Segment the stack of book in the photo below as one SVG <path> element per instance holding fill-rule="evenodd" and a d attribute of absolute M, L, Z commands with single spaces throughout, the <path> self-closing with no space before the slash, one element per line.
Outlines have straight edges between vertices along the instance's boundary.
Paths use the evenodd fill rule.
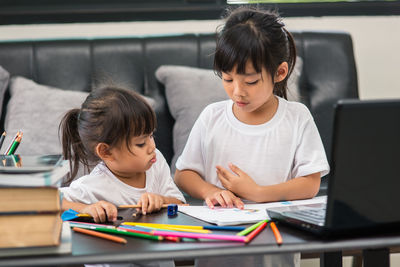
<path fill-rule="evenodd" d="M 0 155 L 0 214 L 0 249 L 9 248 L 18 248 L 59 246 L 63 223 L 60 216 L 61 210 L 61 200 L 58 188 L 60 181 L 69 173 L 69 166 L 68 161 L 62 160 L 61 155 L 32 156 L 6 155 Z"/>

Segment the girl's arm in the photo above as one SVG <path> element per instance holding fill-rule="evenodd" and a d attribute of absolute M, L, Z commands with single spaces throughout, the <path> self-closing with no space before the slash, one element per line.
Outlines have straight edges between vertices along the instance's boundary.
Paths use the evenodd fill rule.
<path fill-rule="evenodd" d="M 65 199 L 63 199 L 62 202 L 62 210 L 64 211 L 69 209 L 73 209 L 73 210 L 78 212 L 79 213 L 86 213 L 91 215 L 96 223 L 99 222 L 105 222 L 107 218 L 108 220 L 109 221 L 115 221 L 117 218 L 117 208 L 112 204 L 108 202 L 104 201 L 100 201 L 94 204 L 90 204 L 90 205 L 77 202 L 72 202 Z"/>
<path fill-rule="evenodd" d="M 294 178 L 286 182 L 278 184 L 266 186 L 261 186 L 255 183 L 253 179 L 235 165 L 231 164 L 230 167 L 234 174 L 219 166 L 217 166 L 217 170 L 218 176 L 223 186 L 238 195 L 249 200 L 257 202 L 272 202 L 286 200 L 291 200 L 312 198 L 318 193 L 320 185 L 321 176 L 319 172 L 311 174 L 306 176 Z"/>
<path fill-rule="evenodd" d="M 178 170 L 177 168 L 174 178 L 175 182 L 179 188 L 187 193 L 193 197 L 205 200 L 206 204 L 211 208 L 218 204 L 224 207 L 231 207 L 235 206 L 242 209 L 244 205 L 240 198 L 236 196 L 231 192 L 227 190 L 222 189 L 203 180 L 200 175 L 196 172 L 191 170 Z"/>
<path fill-rule="evenodd" d="M 185 203 L 180 200 L 174 197 L 162 196 L 163 202 L 163 204 L 182 204 Z"/>
<path fill-rule="evenodd" d="M 253 193 L 254 201 L 261 202 L 266 202 L 286 200 L 291 200 L 306 199 L 315 197 L 319 190 L 321 177 L 320 172 L 309 175 L 295 178 L 283 183 L 274 185 L 266 186 L 259 186 L 258 190 Z"/>
<path fill-rule="evenodd" d="M 141 195 L 140 199 L 137 204 L 142 206 L 141 207 L 141 213 L 145 215 L 154 211 L 157 211 L 161 209 L 163 204 L 180 204 L 184 203 L 180 200 L 174 197 L 162 196 L 162 195 L 149 192 L 146 192 Z"/>

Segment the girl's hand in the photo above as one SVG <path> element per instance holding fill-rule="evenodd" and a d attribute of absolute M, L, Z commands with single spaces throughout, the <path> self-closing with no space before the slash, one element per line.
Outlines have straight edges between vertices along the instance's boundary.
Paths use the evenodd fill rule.
<path fill-rule="evenodd" d="M 253 192 L 257 191 L 259 185 L 255 183 L 253 179 L 247 174 L 239 168 L 231 163 L 230 162 L 229 166 L 231 170 L 235 173 L 233 174 L 226 169 L 221 166 L 216 166 L 217 170 L 217 174 L 219 179 L 224 187 L 239 196 L 243 197 L 247 199 L 252 199 L 251 196 Z"/>
<path fill-rule="evenodd" d="M 227 190 L 224 190 L 220 189 L 222 190 L 217 190 L 213 191 L 205 197 L 205 201 L 208 207 L 210 208 L 214 208 L 214 206 L 219 204 L 222 207 L 227 208 L 225 207 L 231 208 L 235 206 L 240 209 L 243 209 L 244 205 L 241 199 L 236 196 L 231 192 Z"/>
<path fill-rule="evenodd" d="M 150 213 L 154 211 L 157 211 L 161 209 L 163 204 L 164 204 L 164 198 L 160 195 L 152 193 L 147 192 L 143 194 L 142 194 L 138 204 L 142 206 L 141 208 L 142 214 Z"/>
<path fill-rule="evenodd" d="M 116 206 L 108 202 L 104 201 L 100 201 L 94 204 L 88 205 L 83 209 L 82 208 L 81 213 L 87 213 L 91 215 L 96 223 L 103 222 L 105 222 L 108 218 L 108 221 L 115 221 L 117 218 L 117 210 Z"/>

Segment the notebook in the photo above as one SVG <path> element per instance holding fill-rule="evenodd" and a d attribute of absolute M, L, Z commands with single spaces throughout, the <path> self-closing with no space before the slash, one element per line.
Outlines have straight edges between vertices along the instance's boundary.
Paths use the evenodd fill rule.
<path fill-rule="evenodd" d="M 272 219 L 324 236 L 351 233 L 385 231 L 391 231 L 396 228 L 400 230 L 400 214 L 399 210 L 400 196 L 400 100 L 340 100 L 335 106 L 331 161 L 331 171 L 328 183 L 327 204 L 304 205 L 266 209 L 268 214 Z"/>

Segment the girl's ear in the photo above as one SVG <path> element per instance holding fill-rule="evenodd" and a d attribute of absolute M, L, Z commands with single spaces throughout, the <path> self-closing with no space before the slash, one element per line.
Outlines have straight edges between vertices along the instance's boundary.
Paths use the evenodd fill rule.
<path fill-rule="evenodd" d="M 285 79 L 288 73 L 288 63 L 286 62 L 282 62 L 278 67 L 274 78 L 274 82 L 276 83 L 280 82 Z"/>
<path fill-rule="evenodd" d="M 95 148 L 95 152 L 101 160 L 106 161 L 112 160 L 113 159 L 113 155 L 108 144 L 102 143 L 98 143 L 96 147 Z"/>

